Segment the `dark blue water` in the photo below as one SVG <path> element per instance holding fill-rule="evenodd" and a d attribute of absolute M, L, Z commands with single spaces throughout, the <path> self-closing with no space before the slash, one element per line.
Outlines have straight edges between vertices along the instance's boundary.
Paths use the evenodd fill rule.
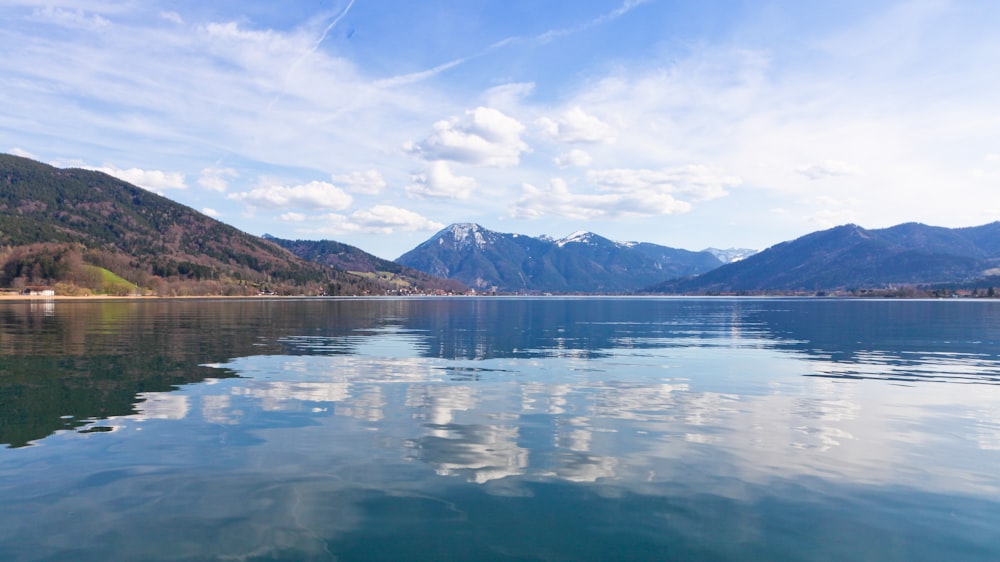
<path fill-rule="evenodd" d="M 0 502 L 0 560 L 1000 560 L 1000 302 L 593 298 L 567 299 L 444 299 L 153 301 L 0 303 Z"/>

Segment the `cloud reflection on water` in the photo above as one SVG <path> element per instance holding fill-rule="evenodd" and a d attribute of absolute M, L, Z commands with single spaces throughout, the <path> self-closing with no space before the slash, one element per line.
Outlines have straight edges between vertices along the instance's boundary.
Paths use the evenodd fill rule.
<path fill-rule="evenodd" d="M 318 426 L 332 438 L 362 430 L 380 434 L 377 444 L 388 462 L 420 461 L 440 476 L 485 483 L 506 479 L 612 480 L 627 485 L 642 481 L 669 481 L 698 458 L 700 469 L 719 477 L 731 471 L 753 481 L 806 475 L 877 484 L 902 484 L 933 489 L 998 489 L 982 468 L 963 466 L 960 458 L 934 462 L 934 474 L 920 468 L 929 457 L 970 447 L 985 451 L 1000 450 L 1000 416 L 996 408 L 1000 387 L 985 385 L 974 394 L 952 385 L 911 383 L 938 380 L 987 382 L 1000 365 L 969 342 L 942 350 L 921 344 L 938 335 L 918 322 L 904 334 L 895 324 L 856 324 L 867 316 L 850 316 L 859 333 L 826 323 L 831 312 L 812 300 L 767 307 L 753 302 L 668 302 L 683 313 L 667 319 L 642 316 L 644 301 L 621 301 L 622 310 L 607 308 L 608 318 L 574 320 L 570 305 L 535 301 L 546 320 L 527 334 L 531 319 L 520 302 L 505 303 L 514 311 L 500 325 L 478 324 L 495 318 L 485 313 L 465 325 L 466 317 L 443 313 L 466 302 L 424 303 L 445 308 L 438 314 L 407 314 L 408 303 L 393 303 L 399 314 L 376 326 L 329 336 L 284 335 L 279 339 L 291 354 L 253 355 L 211 365 L 243 378 L 187 387 L 182 393 L 143 393 L 135 419 L 178 420 L 198 410 L 204 423 L 245 425 L 266 414 L 299 416 L 295 424 Z M 867 346 L 871 342 L 903 342 L 895 352 Z M 250 425 L 261 439 L 268 440 L 268 424 Z M 491 301 L 476 301 L 476 311 L 496 305 Z M 806 315 L 822 321 L 804 322 Z"/>
<path fill-rule="evenodd" d="M 696 536 L 705 544 L 743 554 L 739 545 L 776 545 L 807 518 L 800 540 L 811 546 L 822 531 L 837 549 L 859 531 L 875 538 L 854 543 L 855 554 L 879 545 L 889 524 L 894 549 L 901 536 L 920 541 L 939 530 L 943 516 L 952 535 L 989 545 L 999 486 L 994 470 L 1000 446 L 1000 385 L 955 383 L 960 378 L 916 375 L 961 373 L 963 382 L 987 382 L 1000 364 L 989 343 L 998 339 L 990 314 L 972 315 L 971 327 L 921 321 L 924 303 L 876 303 L 634 299 L 505 301 L 506 300 L 276 302 L 266 316 L 246 315 L 259 327 L 230 326 L 231 333 L 251 337 L 224 341 L 197 362 L 171 364 L 180 373 L 193 364 L 206 375 L 169 392 L 133 391 L 135 413 L 96 420 L 87 430 L 118 429 L 111 435 L 59 431 L 32 447 L 7 452 L 5 501 L 35 510 L 31 521 L 8 515 L 2 537 L 33 537 L 41 555 L 61 553 L 49 534 L 66 546 L 87 543 L 138 559 L 183 559 L 185 535 L 228 557 L 334 558 L 328 547 L 339 539 L 342 550 L 373 536 L 395 545 L 401 528 L 439 537 L 489 533 L 482 543 L 506 548 L 514 543 L 507 529 L 490 527 L 497 515 L 515 517 L 524 537 L 559 517 L 573 546 L 588 538 L 580 529 L 608 529 L 629 546 L 645 536 L 669 536 L 673 548 Z M 834 310 L 871 307 L 882 320 L 906 308 L 905 322 L 868 323 L 862 312 L 831 323 Z M 107 362 L 107 370 L 151 371 L 151 362 Z M 171 348 L 197 351 L 203 327 Z M 178 534 L 137 539 L 143 529 L 168 529 Z M 210 325 L 219 310 L 189 311 Z M 917 510 L 930 511 L 922 527 L 909 516 Z M 23 471 L 23 458 L 43 469 Z M 461 313 L 473 304 L 478 317 Z"/>
<path fill-rule="evenodd" d="M 834 379 L 760 375 L 755 367 L 785 365 L 776 373 L 823 369 L 795 354 L 745 345 L 724 354 L 645 350 L 632 356 L 614 350 L 617 369 L 566 369 L 571 359 L 561 357 L 467 361 L 420 357 L 404 351 L 399 358 L 358 355 L 250 356 L 216 366 L 247 377 L 187 388 L 191 392 L 143 394 L 136 419 L 179 420 L 199 409 L 206 423 L 243 423 L 265 413 L 302 413 L 334 436 L 352 428 L 336 420 L 349 417 L 383 436 L 378 442 L 390 460 L 419 460 L 442 477 L 456 477 L 481 484 L 506 478 L 559 479 L 580 483 L 612 478 L 620 484 L 649 480 L 668 481 L 692 458 L 716 458 L 703 469 L 718 476 L 736 470 L 742 479 L 763 482 L 771 478 L 809 475 L 880 484 L 892 483 L 940 489 L 987 486 L 990 491 L 1000 491 L 984 474 L 953 478 L 946 465 L 933 476 L 914 467 L 921 457 L 968 444 L 984 450 L 998 450 L 1000 428 L 996 406 L 1000 390 L 990 386 L 956 404 L 944 386 L 889 387 L 883 384 L 843 384 Z M 712 379 L 730 372 L 734 358 L 740 361 L 746 381 L 723 393 L 712 389 Z M 415 339 L 387 333 L 370 336 L 384 341 L 369 343 L 373 350 L 420 344 Z M 942 423 L 960 432 L 955 443 L 940 443 Z M 475 380 L 451 377 L 468 368 L 485 375 Z M 667 373 L 688 375 L 681 379 L 662 376 Z M 267 428 L 255 432 L 268 440 Z"/>

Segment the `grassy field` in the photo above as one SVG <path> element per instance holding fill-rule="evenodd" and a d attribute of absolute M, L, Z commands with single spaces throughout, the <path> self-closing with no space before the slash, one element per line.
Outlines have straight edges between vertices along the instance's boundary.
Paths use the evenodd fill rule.
<path fill-rule="evenodd" d="M 109 295 L 126 295 L 133 294 L 139 289 L 136 285 L 108 270 L 100 267 L 89 265 L 82 266 L 88 275 L 99 280 L 100 288 L 96 292 Z"/>

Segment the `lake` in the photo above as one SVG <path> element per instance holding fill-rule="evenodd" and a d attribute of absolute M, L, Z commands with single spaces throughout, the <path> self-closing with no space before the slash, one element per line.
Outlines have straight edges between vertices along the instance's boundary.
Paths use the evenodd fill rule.
<path fill-rule="evenodd" d="M 904 301 L 813 299 L 579 298 L 455 298 L 0 302 L 0 560 L 1000 560 L 1000 301 Z"/>

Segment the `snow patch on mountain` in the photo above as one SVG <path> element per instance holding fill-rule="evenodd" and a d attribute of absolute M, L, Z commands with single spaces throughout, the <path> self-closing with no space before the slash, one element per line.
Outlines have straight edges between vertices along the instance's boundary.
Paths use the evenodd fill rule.
<path fill-rule="evenodd" d="M 591 243 L 592 239 L 595 235 L 593 233 L 585 231 L 577 231 L 555 242 L 557 246 L 562 247 L 570 243 L 578 243 L 587 244 Z"/>
<path fill-rule="evenodd" d="M 438 240 L 438 244 L 444 244 L 446 238 L 450 238 L 456 249 L 463 249 L 473 245 L 481 249 L 486 248 L 487 242 L 484 232 L 489 232 L 476 223 L 456 223 L 447 228 L 439 233 Z"/>
<path fill-rule="evenodd" d="M 754 249 L 738 248 L 719 249 L 717 248 L 707 248 L 703 251 L 709 252 L 725 264 L 740 261 L 759 252 L 760 251 Z"/>

